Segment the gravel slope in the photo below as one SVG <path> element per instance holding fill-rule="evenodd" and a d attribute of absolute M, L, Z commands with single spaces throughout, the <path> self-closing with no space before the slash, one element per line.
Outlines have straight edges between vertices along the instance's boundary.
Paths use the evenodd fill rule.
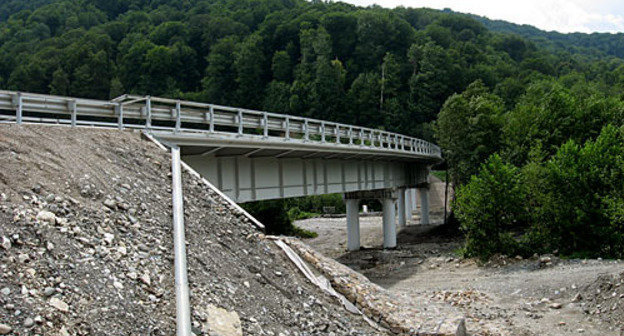
<path fill-rule="evenodd" d="M 31 335 L 173 335 L 175 329 L 169 157 L 152 143 L 141 139 L 139 133 L 89 129 L 72 129 L 60 127 L 1 125 L 0 130 L 0 297 L 0 334 Z M 231 323 L 231 335 L 382 335 L 386 333 L 370 326 L 360 316 L 349 313 L 336 301 L 308 283 L 272 242 L 268 241 L 240 214 L 235 213 L 224 201 L 188 174 L 183 175 L 193 327 L 196 334 L 215 335 L 219 319 Z"/>
<path fill-rule="evenodd" d="M 434 226 L 411 225 L 398 233 L 398 248 L 394 250 L 381 250 L 381 218 L 361 217 L 361 235 L 365 249 L 355 252 L 344 252 L 344 243 L 346 238 L 345 219 L 311 219 L 295 223 L 300 227 L 318 232 L 319 237 L 306 241 L 310 246 L 361 273 L 373 282 L 397 294 L 409 296 L 413 302 L 435 301 L 459 308 L 466 316 L 467 331 L 479 331 L 483 325 L 489 331 L 481 334 L 508 335 L 554 336 L 567 335 L 624 336 L 624 294 L 623 281 L 624 263 L 620 261 L 604 260 L 561 260 L 553 256 L 543 256 L 525 260 L 502 257 L 486 265 L 481 265 L 470 259 L 461 259 L 454 253 L 461 245 L 461 237 L 449 236 Z"/>

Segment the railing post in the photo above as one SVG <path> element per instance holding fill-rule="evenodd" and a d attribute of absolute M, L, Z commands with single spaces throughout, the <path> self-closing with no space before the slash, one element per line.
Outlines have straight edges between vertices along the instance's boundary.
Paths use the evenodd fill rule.
<path fill-rule="evenodd" d="M 321 142 L 324 143 L 326 142 L 325 129 L 325 122 L 323 121 L 321 121 L 321 127 L 320 125 L 321 131 Z"/>
<path fill-rule="evenodd" d="M 304 137 L 305 141 L 307 141 L 309 140 L 309 136 L 308 119 L 304 119 Z"/>
<path fill-rule="evenodd" d="M 123 122 L 123 106 L 122 104 L 118 104 L 116 105 L 115 106 L 115 112 L 118 116 L 118 128 L 119 130 L 123 130 L 124 127 Z"/>
<path fill-rule="evenodd" d="M 286 116 L 285 121 L 285 139 L 288 140 L 290 139 L 290 120 L 288 116 Z"/>
<path fill-rule="evenodd" d="M 364 134 L 365 134 L 363 129 L 360 129 L 359 136 L 360 142 L 360 146 L 364 146 L 365 144 Z"/>
<path fill-rule="evenodd" d="M 214 112 L 214 108 L 211 104 L 209 107 L 209 131 L 210 133 L 214 133 L 215 127 L 214 123 L 215 125 L 214 118 L 215 120 Z"/>
<path fill-rule="evenodd" d="M 403 136 L 401 136 L 401 150 L 405 150 L 405 137 Z"/>
<path fill-rule="evenodd" d="M 176 105 L 175 112 L 176 110 L 176 115 L 175 132 L 179 132 L 181 128 L 181 105 L 180 100 L 177 100 Z"/>
<path fill-rule="evenodd" d="M 14 103 L 16 106 L 16 123 L 18 124 L 22 124 L 22 115 L 23 113 L 22 108 L 23 110 L 22 102 L 23 104 L 22 98 L 22 94 L 18 92 L 14 98 Z"/>
<path fill-rule="evenodd" d="M 349 144 L 352 145 L 353 145 L 353 129 L 350 125 L 349 130 Z"/>
<path fill-rule="evenodd" d="M 146 103 L 146 122 L 145 127 L 147 128 L 151 128 L 151 97 L 149 96 L 147 96 Z"/>
<path fill-rule="evenodd" d="M 243 114 L 242 109 L 238 109 L 238 124 L 239 122 L 238 129 L 238 136 L 242 136 L 244 132 L 243 123 Z"/>
<path fill-rule="evenodd" d="M 77 121 L 77 102 L 74 100 L 68 102 L 68 108 L 70 109 L 71 115 L 71 127 L 76 127 Z"/>
<path fill-rule="evenodd" d="M 264 112 L 263 115 L 263 134 L 264 138 L 268 138 L 268 129 L 269 131 L 268 124 L 268 113 Z"/>
<path fill-rule="evenodd" d="M 336 136 L 336 144 L 340 144 L 340 128 L 339 124 L 336 124 L 336 130 L 335 128 Z"/>

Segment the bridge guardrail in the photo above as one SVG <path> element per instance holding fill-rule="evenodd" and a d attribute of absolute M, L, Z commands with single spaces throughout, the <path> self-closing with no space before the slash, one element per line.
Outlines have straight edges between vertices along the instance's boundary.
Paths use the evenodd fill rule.
<path fill-rule="evenodd" d="M 11 91 L 0 91 L 0 119 L 7 121 L 39 123 L 54 123 L 74 126 L 81 125 L 105 127 L 146 129 L 177 132 L 197 132 L 226 134 L 234 136 L 255 136 L 261 138 L 280 138 L 284 140 L 297 139 L 305 142 L 342 144 L 416 154 L 441 160 L 441 151 L 439 147 L 424 140 L 381 130 L 309 118 L 203 103 L 148 96 L 124 95 L 109 101 L 67 97 Z"/>

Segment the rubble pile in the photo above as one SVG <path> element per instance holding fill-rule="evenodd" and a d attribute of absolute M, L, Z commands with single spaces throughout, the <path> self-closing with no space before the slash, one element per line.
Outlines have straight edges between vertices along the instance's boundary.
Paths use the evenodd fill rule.
<path fill-rule="evenodd" d="M 0 335 L 175 335 L 175 303 L 172 242 L 170 161 L 168 154 L 134 132 L 42 126 L 24 126 L 9 125 L 0 127 L 0 291 Z M 183 188 L 193 332 L 198 335 L 379 335 L 386 333 L 370 326 L 360 315 L 347 312 L 338 301 L 322 292 L 307 281 L 273 243 L 263 238 L 250 221 L 197 179 L 185 173 Z"/>
<path fill-rule="evenodd" d="M 296 239 L 286 239 L 290 246 L 296 250 L 302 258 L 320 270 L 330 281 L 335 289 L 342 294 L 370 318 L 396 333 L 423 335 L 449 335 L 457 336 L 466 335 L 465 319 L 461 313 L 448 305 L 424 298 L 422 302 L 413 302 L 409 297 L 391 292 L 369 281 L 366 277 L 339 263 L 318 253 Z"/>
<path fill-rule="evenodd" d="M 579 302 L 583 308 L 583 310 L 586 314 L 610 324 L 621 330 L 624 330 L 624 272 L 616 275 L 600 275 L 597 280 L 583 288 L 573 299 L 574 302 Z"/>

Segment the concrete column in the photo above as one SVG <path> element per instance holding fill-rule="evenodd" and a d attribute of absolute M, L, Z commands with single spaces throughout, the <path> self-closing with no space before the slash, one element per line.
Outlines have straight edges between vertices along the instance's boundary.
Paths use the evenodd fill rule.
<path fill-rule="evenodd" d="M 415 189 L 411 189 L 412 197 L 412 209 L 413 211 L 417 211 L 418 206 L 417 202 L 418 196 L 417 189 L 413 188 Z"/>
<path fill-rule="evenodd" d="M 356 251 L 360 249 L 360 236 L 359 213 L 359 199 L 345 199 L 346 206 L 347 218 L 347 247 L 348 251 Z"/>
<path fill-rule="evenodd" d="M 398 214 L 398 226 L 401 228 L 406 226 L 406 199 L 405 194 L 406 196 L 406 190 L 404 189 L 399 189 L 398 192 L 398 210 L 397 208 Z"/>
<path fill-rule="evenodd" d="M 396 248 L 396 233 L 395 210 L 395 200 L 391 198 L 386 198 L 382 200 L 383 212 L 383 233 L 384 239 L 383 248 Z"/>
<path fill-rule="evenodd" d="M 406 224 L 408 224 L 410 220 L 411 221 L 413 213 L 413 190 L 411 189 L 407 189 L 405 190 L 406 198 Z"/>
<path fill-rule="evenodd" d="M 421 223 L 422 225 L 426 225 L 430 224 L 429 215 L 429 207 L 428 188 L 419 188 L 419 192 L 421 204 Z"/>

